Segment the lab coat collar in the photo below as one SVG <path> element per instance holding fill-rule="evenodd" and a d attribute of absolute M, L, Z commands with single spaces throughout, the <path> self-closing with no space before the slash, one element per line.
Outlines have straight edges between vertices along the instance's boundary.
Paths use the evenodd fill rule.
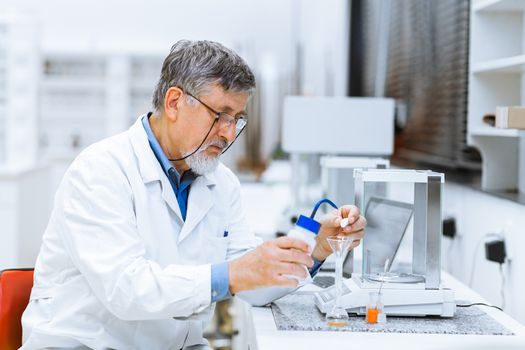
<path fill-rule="evenodd" d="M 156 158 L 149 144 L 147 137 L 146 131 L 145 131 L 141 121 L 144 116 L 142 114 L 137 120 L 129 129 L 130 140 L 135 154 L 137 158 L 138 167 L 144 183 L 147 183 L 155 181 L 161 181 L 163 175 L 166 177 L 160 164 Z"/>
<path fill-rule="evenodd" d="M 142 179 L 145 184 L 156 181 L 160 181 L 162 193 L 162 197 L 169 207 L 178 217 L 181 222 L 185 222 L 183 218 L 174 193 L 170 183 L 160 164 L 154 154 L 149 144 L 146 132 L 142 124 L 142 119 L 145 115 L 141 115 L 137 120 L 130 128 L 129 131 L 130 138 L 133 149 L 136 156 L 139 169 Z"/>
<path fill-rule="evenodd" d="M 131 143 L 138 160 L 139 169 L 144 182 L 147 183 L 154 181 L 161 181 L 165 177 L 167 179 L 161 166 L 154 154 L 149 144 L 146 132 L 142 124 L 142 119 L 145 115 L 141 115 L 133 125 L 129 128 Z M 197 177 L 202 179 L 207 186 L 214 186 L 216 183 L 216 179 L 215 172 L 213 172 Z"/>
<path fill-rule="evenodd" d="M 174 193 L 170 183 L 161 166 L 150 147 L 146 132 L 142 124 L 141 116 L 129 129 L 131 143 L 137 158 L 138 166 L 144 183 L 159 181 L 161 182 L 162 194 L 163 198 L 170 208 L 179 218 L 183 222 L 183 226 L 178 238 L 179 243 L 188 236 L 200 221 L 202 220 L 213 205 L 213 197 L 211 191 L 212 187 L 216 185 L 216 177 L 214 172 L 197 177 L 192 184 L 188 200 L 188 210 L 186 220 L 184 221 Z"/>

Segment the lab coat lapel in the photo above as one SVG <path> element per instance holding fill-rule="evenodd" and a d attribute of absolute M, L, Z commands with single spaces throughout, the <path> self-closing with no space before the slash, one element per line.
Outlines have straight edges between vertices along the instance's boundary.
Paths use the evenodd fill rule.
<path fill-rule="evenodd" d="M 167 204 L 170 209 L 178 216 L 181 222 L 183 222 L 184 221 L 182 217 L 181 211 L 177 201 L 176 198 L 175 194 L 167 176 L 161 176 L 160 180 L 161 182 L 162 192 L 162 196 L 164 200 Z"/>
<path fill-rule="evenodd" d="M 184 224 L 178 238 L 178 243 L 185 239 L 205 217 L 212 207 L 214 203 L 212 192 L 212 188 L 215 184 L 210 176 L 199 176 L 193 183 L 189 192 L 187 216 Z"/>
<path fill-rule="evenodd" d="M 170 183 L 161 166 L 151 149 L 148 139 L 141 120 L 143 116 L 141 116 L 130 128 L 129 133 L 132 146 L 137 159 L 139 169 L 144 183 L 147 183 L 155 181 L 160 181 L 161 185 L 162 195 L 163 200 L 167 203 L 168 207 L 178 216 L 181 222 L 184 222 L 174 193 Z"/>

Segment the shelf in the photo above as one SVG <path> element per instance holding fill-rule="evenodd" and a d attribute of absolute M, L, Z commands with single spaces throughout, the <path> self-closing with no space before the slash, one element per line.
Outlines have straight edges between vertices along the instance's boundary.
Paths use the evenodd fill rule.
<path fill-rule="evenodd" d="M 481 122 L 481 116 L 495 110 L 497 106 L 525 105 L 525 51 L 523 47 L 523 39 L 525 35 L 525 0 L 480 0 L 471 2 L 471 21 L 469 83 L 468 127 L 468 142 L 480 151 L 482 158 L 482 171 L 481 186 L 483 190 L 501 193 L 518 190 L 525 194 L 525 138 L 523 131 L 515 129 L 503 129 L 489 126 Z"/>
<path fill-rule="evenodd" d="M 525 55 L 518 55 L 515 56 L 497 59 L 473 64 L 472 73 L 476 74 L 489 73 L 521 73 L 525 72 Z"/>
<path fill-rule="evenodd" d="M 505 129 L 493 127 L 485 126 L 487 127 L 481 126 L 480 127 L 474 128 L 471 130 L 470 134 L 473 136 L 483 136 L 498 137 L 502 137 L 517 138 L 519 135 L 519 130 L 515 129 Z"/>
<path fill-rule="evenodd" d="M 63 126 L 72 123 L 76 126 L 80 123 L 85 123 L 89 126 L 97 128 L 97 125 L 104 125 L 105 121 L 105 111 L 103 110 L 97 111 L 93 110 L 91 111 L 87 110 L 83 111 L 73 111 L 56 110 L 52 111 L 50 110 L 41 111 L 41 116 L 40 118 L 43 123 L 57 123 Z"/>
<path fill-rule="evenodd" d="M 474 12 L 498 12 L 519 11 L 525 11 L 525 1 L 521 0 L 480 0 L 473 5 Z"/>
<path fill-rule="evenodd" d="M 82 89 L 95 89 L 104 90 L 106 86 L 104 79 L 93 78 L 79 77 L 45 77 L 41 83 L 41 87 L 44 89 L 50 88 L 55 89 L 68 89 L 66 90 L 75 89 L 75 90 Z"/>

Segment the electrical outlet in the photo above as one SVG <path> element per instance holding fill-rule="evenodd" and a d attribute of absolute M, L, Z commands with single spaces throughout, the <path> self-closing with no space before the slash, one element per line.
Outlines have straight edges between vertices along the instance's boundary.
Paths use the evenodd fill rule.
<path fill-rule="evenodd" d="M 442 228 L 443 236 L 453 239 L 456 237 L 457 233 L 456 226 L 456 222 L 454 217 L 448 217 L 443 220 L 442 224 Z"/>
<path fill-rule="evenodd" d="M 506 254 L 505 245 L 505 241 L 502 239 L 497 239 L 491 241 L 485 242 L 485 256 L 487 260 L 495 262 L 502 264 L 505 262 Z"/>

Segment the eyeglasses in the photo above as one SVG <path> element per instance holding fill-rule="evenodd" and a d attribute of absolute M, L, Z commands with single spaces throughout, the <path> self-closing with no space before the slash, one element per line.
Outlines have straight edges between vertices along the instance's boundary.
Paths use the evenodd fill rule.
<path fill-rule="evenodd" d="M 218 112 L 214 109 L 202 101 L 198 98 L 187 92 L 184 92 L 199 102 L 214 114 L 215 114 L 215 120 L 218 124 L 220 128 L 230 127 L 234 124 L 237 136 L 243 129 L 247 125 L 247 120 L 244 115 L 232 116 L 224 112 Z"/>

